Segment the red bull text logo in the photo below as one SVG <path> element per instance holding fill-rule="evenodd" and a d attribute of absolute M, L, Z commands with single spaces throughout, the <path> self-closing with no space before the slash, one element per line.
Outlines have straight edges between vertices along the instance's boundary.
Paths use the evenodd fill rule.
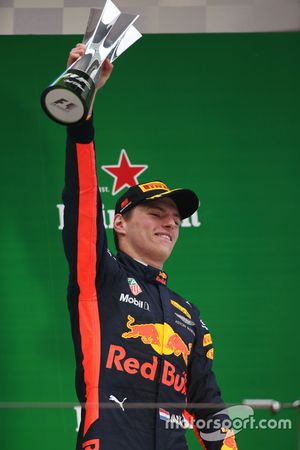
<path fill-rule="evenodd" d="M 155 181 L 153 182 L 141 184 L 139 185 L 140 189 L 144 192 L 146 192 L 154 190 L 164 190 L 168 191 L 169 190 L 167 186 L 163 183 L 161 182 Z"/>
<path fill-rule="evenodd" d="M 135 358 L 131 357 L 127 357 L 126 350 L 121 346 L 111 344 L 110 346 L 106 364 L 106 368 L 110 369 L 114 368 L 120 372 L 125 372 L 132 375 L 137 374 L 150 381 L 154 381 L 157 372 L 158 362 L 157 356 L 152 356 L 152 361 L 142 363 Z M 162 375 L 160 382 L 166 386 L 173 387 L 175 391 L 186 394 L 186 383 L 187 377 L 185 371 L 181 374 L 177 373 L 174 365 L 164 359 Z"/>
<path fill-rule="evenodd" d="M 134 324 L 135 320 L 131 315 L 128 315 L 127 328 L 131 331 L 123 332 L 122 337 L 126 339 L 133 338 L 141 338 L 141 341 L 145 344 L 151 345 L 155 352 L 161 355 L 163 354 L 168 355 L 173 354 L 178 357 L 180 356 L 184 359 L 186 366 L 188 363 L 188 357 L 191 351 L 192 343 L 190 343 L 187 346 L 178 333 L 176 333 L 170 325 L 166 323 L 163 324 L 159 323 Z"/>

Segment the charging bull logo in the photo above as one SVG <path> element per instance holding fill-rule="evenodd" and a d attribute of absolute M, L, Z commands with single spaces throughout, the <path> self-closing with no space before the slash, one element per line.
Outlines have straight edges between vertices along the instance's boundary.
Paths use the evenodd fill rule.
<path fill-rule="evenodd" d="M 187 366 L 188 362 L 188 357 L 191 351 L 192 345 L 190 342 L 187 346 L 178 333 L 176 333 L 170 325 L 166 323 L 162 324 L 158 323 L 134 324 L 135 320 L 131 315 L 128 315 L 127 328 L 131 331 L 123 332 L 122 337 L 126 339 L 133 338 L 141 338 L 142 343 L 150 345 L 160 355 L 164 354 L 167 355 L 173 354 L 177 357 L 182 356 Z"/>
<path fill-rule="evenodd" d="M 136 338 L 141 337 L 142 342 L 145 344 L 151 344 L 154 349 L 154 345 L 157 346 L 160 344 L 159 333 L 155 325 L 156 324 L 138 324 L 132 325 L 135 320 L 131 315 L 128 315 L 127 327 L 131 330 L 128 332 L 124 332 L 122 335 L 123 338 Z"/>

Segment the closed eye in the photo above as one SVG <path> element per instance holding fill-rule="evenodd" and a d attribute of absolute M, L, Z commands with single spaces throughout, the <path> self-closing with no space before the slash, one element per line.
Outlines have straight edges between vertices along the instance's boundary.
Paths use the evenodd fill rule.
<path fill-rule="evenodd" d="M 157 217 L 162 217 L 165 213 L 166 212 L 162 209 L 158 207 L 155 207 L 155 209 L 152 209 L 148 210 L 148 214 Z M 174 214 L 173 219 L 176 227 L 179 227 L 181 222 L 180 218 L 178 214 Z"/>

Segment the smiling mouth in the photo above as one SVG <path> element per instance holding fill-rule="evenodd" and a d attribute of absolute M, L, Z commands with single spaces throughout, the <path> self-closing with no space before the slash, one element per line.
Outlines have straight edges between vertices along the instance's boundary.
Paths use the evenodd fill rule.
<path fill-rule="evenodd" d="M 159 237 L 164 239 L 165 240 L 169 242 L 172 242 L 172 238 L 169 234 L 163 233 L 155 233 L 155 235 Z"/>

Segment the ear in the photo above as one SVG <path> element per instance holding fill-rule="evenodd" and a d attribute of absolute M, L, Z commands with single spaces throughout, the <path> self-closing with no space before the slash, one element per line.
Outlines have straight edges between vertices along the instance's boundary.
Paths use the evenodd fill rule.
<path fill-rule="evenodd" d="M 114 217 L 114 229 L 118 234 L 125 235 L 126 233 L 126 222 L 122 214 L 117 213 Z"/>

